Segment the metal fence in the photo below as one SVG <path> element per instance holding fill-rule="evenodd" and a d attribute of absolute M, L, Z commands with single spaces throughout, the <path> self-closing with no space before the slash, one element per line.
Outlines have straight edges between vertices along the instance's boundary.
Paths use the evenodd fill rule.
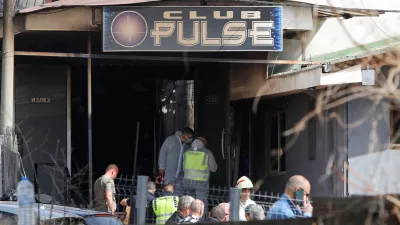
<path fill-rule="evenodd" d="M 131 195 L 132 197 L 132 190 L 134 191 L 133 195 L 136 195 L 136 191 L 134 187 L 136 187 L 137 182 L 136 181 L 134 186 L 132 183 L 135 180 L 133 176 L 123 175 L 122 175 L 115 179 L 116 197 L 116 201 L 119 202 L 123 199 L 126 198 L 130 198 Z M 215 206 L 223 202 L 228 202 L 229 200 L 229 188 L 225 187 L 217 187 L 213 186 L 209 188 L 208 189 L 209 193 L 208 198 L 208 206 L 211 207 Z M 157 193 L 161 192 L 161 190 L 162 184 L 157 183 L 155 182 L 157 189 Z M 123 209 L 120 205 L 118 209 L 117 207 L 117 211 L 121 212 Z M 257 196 L 262 196 L 260 195 L 254 195 Z"/>
<path fill-rule="evenodd" d="M 314 209 L 313 218 L 299 220 L 269 221 L 262 221 L 263 224 L 302 225 L 306 225 L 319 224 L 364 224 L 366 221 L 369 224 L 399 224 L 400 220 L 400 204 L 399 202 L 400 196 L 367 196 L 344 197 L 314 197 L 312 202 Z M 136 224 L 145 224 L 154 223 L 154 216 L 149 218 L 148 212 L 152 212 L 151 208 L 147 208 L 144 203 L 147 193 L 147 177 L 140 176 L 141 182 L 137 183 L 141 188 L 132 186 L 133 181 L 132 177 L 122 175 L 115 180 L 116 184 L 117 196 L 118 201 L 126 197 L 132 196 L 132 194 L 137 196 L 136 201 L 138 205 L 136 215 L 142 219 L 140 220 L 135 219 Z M 234 188 L 212 187 L 209 190 L 208 204 L 209 208 L 213 207 L 223 202 L 230 202 L 230 220 L 236 224 L 241 224 L 235 222 L 238 218 L 238 214 L 239 206 L 240 190 Z M 271 194 L 258 192 L 251 195 L 252 200 L 257 204 L 262 206 L 265 212 L 271 213 L 267 210 L 280 198 L 279 194 Z M 123 207 L 119 207 L 118 211 L 123 212 Z M 256 224 L 255 220 L 247 224 Z M 135 190 L 140 190 L 137 194 Z M 230 222 L 224 224 L 234 224 Z M 396 212 L 392 211 L 397 208 Z"/>
<path fill-rule="evenodd" d="M 119 203 L 122 199 L 137 195 L 136 191 L 137 183 L 133 176 L 125 175 L 121 175 L 115 179 L 116 195 L 117 207 L 117 211 L 121 217 L 126 208 L 122 206 Z M 213 186 L 212 185 L 204 191 L 208 191 L 208 196 L 206 204 L 208 210 L 210 210 L 221 203 L 226 203 L 230 201 L 231 188 L 227 187 Z M 267 212 L 274 202 L 275 202 L 280 198 L 280 194 L 274 194 L 266 192 L 255 192 L 257 193 L 252 193 L 250 198 L 257 204 L 263 207 L 264 211 Z M 146 223 L 150 223 L 155 222 L 155 219 L 149 211 L 152 211 L 150 206 L 147 211 L 146 218 Z M 157 183 L 155 182 L 157 188 L 157 192 L 160 193 L 161 191 L 162 184 Z M 132 185 L 134 181 L 135 185 Z"/>

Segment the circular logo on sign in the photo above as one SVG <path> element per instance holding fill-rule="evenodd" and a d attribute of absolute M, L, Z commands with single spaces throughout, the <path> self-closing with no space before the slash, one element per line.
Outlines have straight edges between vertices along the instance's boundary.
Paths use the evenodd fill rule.
<path fill-rule="evenodd" d="M 124 47 L 135 47 L 141 44 L 144 40 L 147 35 L 148 29 L 146 21 L 142 15 L 134 11 L 125 11 L 118 14 L 113 20 L 111 26 L 111 33 L 114 40 L 120 45 Z"/>

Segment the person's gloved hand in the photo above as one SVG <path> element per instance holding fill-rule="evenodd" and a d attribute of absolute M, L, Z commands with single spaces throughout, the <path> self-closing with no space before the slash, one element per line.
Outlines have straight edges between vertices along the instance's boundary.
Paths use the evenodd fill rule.
<path fill-rule="evenodd" d="M 159 184 L 163 184 L 164 182 L 164 177 L 162 177 L 158 176 L 156 180 L 157 183 Z"/>
<path fill-rule="evenodd" d="M 157 183 L 164 183 L 165 170 L 163 169 L 159 169 L 159 170 L 156 180 Z"/>
<path fill-rule="evenodd" d="M 159 169 L 158 176 L 164 177 L 165 175 L 165 170 L 163 169 Z"/>

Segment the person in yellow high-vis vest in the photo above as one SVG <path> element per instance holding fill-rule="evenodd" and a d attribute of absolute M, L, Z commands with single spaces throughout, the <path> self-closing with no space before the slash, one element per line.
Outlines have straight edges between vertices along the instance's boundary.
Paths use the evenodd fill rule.
<path fill-rule="evenodd" d="M 177 209 L 179 200 L 179 197 L 175 196 L 162 196 L 164 197 L 159 197 L 152 201 L 152 206 L 154 213 L 156 217 L 156 223 L 157 225 L 161 225 L 165 224 L 165 223 Z"/>
<path fill-rule="evenodd" d="M 208 196 L 209 192 L 209 185 L 210 171 L 215 173 L 218 167 L 212 152 L 205 147 L 201 139 L 196 139 L 192 144 L 190 149 L 187 150 L 183 155 L 183 165 L 184 177 L 183 182 L 185 190 L 186 195 L 192 196 L 202 201 L 207 209 Z"/>

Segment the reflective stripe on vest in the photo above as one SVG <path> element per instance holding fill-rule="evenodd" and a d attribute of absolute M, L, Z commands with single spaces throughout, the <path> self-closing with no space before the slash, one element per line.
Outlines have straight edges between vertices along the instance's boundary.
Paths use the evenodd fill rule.
<path fill-rule="evenodd" d="M 167 196 L 163 197 L 159 197 L 152 201 L 152 207 L 154 212 L 156 216 L 156 224 L 165 224 L 165 223 L 177 209 L 179 198 L 176 196 Z"/>
<path fill-rule="evenodd" d="M 201 181 L 208 181 L 209 177 L 209 165 L 208 156 L 205 152 L 188 150 L 190 151 L 185 152 L 184 157 L 184 178 L 192 180 Z"/>

